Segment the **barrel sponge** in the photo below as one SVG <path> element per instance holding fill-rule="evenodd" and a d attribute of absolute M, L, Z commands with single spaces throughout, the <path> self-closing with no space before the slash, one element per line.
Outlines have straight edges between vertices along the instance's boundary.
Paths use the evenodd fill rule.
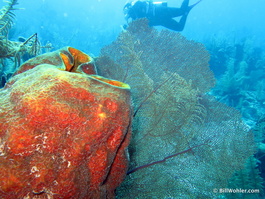
<path fill-rule="evenodd" d="M 92 66 L 90 57 L 75 49 L 69 47 L 31 59 L 19 68 L 17 72 L 0 92 L 0 178 L 0 198 L 114 198 L 114 191 L 126 175 L 127 165 L 126 148 L 129 143 L 131 118 L 130 97 L 130 90 L 128 85 L 117 81 L 98 76 Z M 83 65 L 88 66 L 83 70 Z"/>

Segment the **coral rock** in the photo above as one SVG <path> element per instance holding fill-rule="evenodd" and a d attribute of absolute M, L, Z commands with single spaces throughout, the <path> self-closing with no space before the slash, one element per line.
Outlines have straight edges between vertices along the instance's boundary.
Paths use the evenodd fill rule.
<path fill-rule="evenodd" d="M 50 53 L 34 58 L 23 64 L 7 84 L 4 89 L 0 90 L 0 198 L 94 198 L 113 198 L 115 189 L 123 180 L 126 174 L 127 164 L 126 149 L 129 143 L 131 118 L 130 95 L 130 90 L 127 84 L 96 75 L 92 58 L 73 48 L 68 47 L 64 49 Z"/>

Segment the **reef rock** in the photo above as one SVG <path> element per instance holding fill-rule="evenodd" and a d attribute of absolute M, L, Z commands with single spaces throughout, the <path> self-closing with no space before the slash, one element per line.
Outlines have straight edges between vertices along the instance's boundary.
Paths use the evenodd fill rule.
<path fill-rule="evenodd" d="M 131 118 L 130 95 L 130 88 L 127 84 L 96 75 L 95 69 L 92 58 L 74 48 L 69 47 L 34 58 L 23 64 L 15 74 L 0 92 L 0 198 L 79 198 L 94 198 L 114 198 L 114 190 L 124 179 L 127 169 L 126 149 L 129 142 Z"/>

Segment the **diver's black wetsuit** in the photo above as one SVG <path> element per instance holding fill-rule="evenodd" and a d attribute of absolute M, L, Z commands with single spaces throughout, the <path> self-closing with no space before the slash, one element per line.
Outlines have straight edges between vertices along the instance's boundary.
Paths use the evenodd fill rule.
<path fill-rule="evenodd" d="M 162 2 L 142 1 L 137 1 L 130 4 L 131 6 L 128 4 L 125 5 L 124 9 L 128 8 L 128 10 L 125 16 L 127 19 L 130 18 L 133 20 L 146 17 L 149 21 L 150 26 L 156 26 L 160 25 L 172 30 L 177 31 L 181 31 L 184 29 L 187 17 L 191 9 L 197 4 L 201 1 L 202 0 L 200 0 L 196 3 L 190 6 L 189 5 L 189 0 L 184 0 L 180 8 L 171 7 L 167 7 L 167 3 L 166 2 Z M 181 17 L 179 21 L 174 20 L 175 17 Z"/>

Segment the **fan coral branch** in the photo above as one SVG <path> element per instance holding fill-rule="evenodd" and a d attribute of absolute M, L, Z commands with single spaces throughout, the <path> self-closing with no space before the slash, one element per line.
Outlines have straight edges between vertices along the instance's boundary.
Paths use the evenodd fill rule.
<path fill-rule="evenodd" d="M 164 81 L 164 82 L 159 85 L 151 92 L 150 92 L 148 96 L 146 96 L 146 97 L 140 104 L 135 111 L 133 115 L 133 117 L 135 117 L 137 113 L 141 108 L 143 105 L 151 96 L 153 94 L 160 88 L 168 81 L 169 81 L 170 77 L 169 78 Z"/>
<path fill-rule="evenodd" d="M 199 144 L 201 145 L 197 145 L 189 148 L 189 149 L 176 153 L 166 157 L 161 160 L 156 161 L 140 166 L 133 169 L 127 172 L 127 176 L 128 175 L 137 171 L 141 169 L 143 169 L 157 164 L 167 162 L 165 161 L 169 159 L 177 156 L 191 151 L 195 148 L 199 147 L 203 145 L 207 145 L 205 144 Z"/>

